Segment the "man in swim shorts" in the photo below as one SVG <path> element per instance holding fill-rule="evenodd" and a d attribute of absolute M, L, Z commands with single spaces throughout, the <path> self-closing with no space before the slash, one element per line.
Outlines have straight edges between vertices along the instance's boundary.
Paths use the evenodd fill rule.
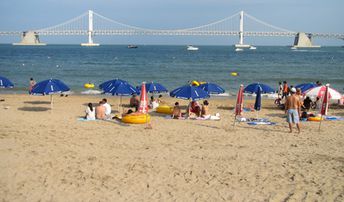
<path fill-rule="evenodd" d="M 289 124 L 290 133 L 292 133 L 292 124 L 295 123 L 297 127 L 299 134 L 300 132 L 300 125 L 299 121 L 300 117 L 300 112 L 301 104 L 299 96 L 296 95 L 296 90 L 295 88 L 291 88 L 290 92 L 292 96 L 288 96 L 285 105 L 285 112 L 287 115 L 287 121 Z"/>

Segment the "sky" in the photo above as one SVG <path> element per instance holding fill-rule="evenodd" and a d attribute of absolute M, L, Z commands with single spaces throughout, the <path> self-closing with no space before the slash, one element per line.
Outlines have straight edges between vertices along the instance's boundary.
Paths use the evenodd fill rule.
<path fill-rule="evenodd" d="M 232 15 L 242 10 L 259 19 L 273 25 L 295 31 L 326 33 L 344 33 L 344 0 L 228 0 L 125 0 L 119 1 L 113 0 L 0 0 L 0 31 L 21 31 L 52 26 L 76 17 L 88 10 L 92 10 L 102 15 L 125 24 L 154 29 L 172 29 L 193 27 L 219 20 Z M 95 41 L 101 44 L 154 44 L 181 45 L 185 44 L 206 45 L 231 45 L 238 42 L 238 36 L 222 37 L 196 36 L 96 36 Z M 244 42 L 257 45 L 292 45 L 294 39 L 289 37 L 246 37 Z M 41 42 L 67 44 L 72 43 L 76 44 L 88 41 L 86 36 L 41 36 Z M 344 45 L 344 40 L 314 38 L 313 43 L 317 45 Z M 11 43 L 19 41 L 19 37 L 8 37 L 0 36 L 0 43 Z M 239 18 L 237 22 L 239 28 Z"/>

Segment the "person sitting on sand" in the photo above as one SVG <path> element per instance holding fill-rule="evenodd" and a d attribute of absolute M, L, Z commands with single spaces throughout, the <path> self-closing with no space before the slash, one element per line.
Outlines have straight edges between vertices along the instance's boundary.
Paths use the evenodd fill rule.
<path fill-rule="evenodd" d="M 295 123 L 297 127 L 299 134 L 300 132 L 300 124 L 299 122 L 301 113 L 300 115 L 300 113 L 301 103 L 299 99 L 299 96 L 296 95 L 296 90 L 295 88 L 291 88 L 290 93 L 291 91 L 291 96 L 288 96 L 286 100 L 285 107 L 285 112 L 287 115 L 287 121 L 289 125 L 290 133 L 292 133 L 292 123 Z"/>
<path fill-rule="evenodd" d="M 187 113 L 189 118 L 192 117 L 190 118 L 196 117 L 200 117 L 201 115 L 201 108 L 197 101 L 191 101 L 187 109 Z"/>
<path fill-rule="evenodd" d="M 309 111 L 311 107 L 312 103 L 312 99 L 311 101 L 310 97 L 307 96 L 303 102 L 302 109 L 306 111 Z"/>
<path fill-rule="evenodd" d="M 129 109 L 127 112 L 122 114 L 122 118 L 127 115 L 134 113 L 132 109 Z"/>
<path fill-rule="evenodd" d="M 172 112 L 172 118 L 177 119 L 182 117 L 181 108 L 180 110 L 179 102 L 176 102 Z"/>
<path fill-rule="evenodd" d="M 88 103 L 88 105 L 85 112 L 86 112 L 86 116 L 85 117 L 86 120 L 95 120 L 95 109 L 92 104 L 93 103 Z"/>
<path fill-rule="evenodd" d="M 159 105 L 158 101 L 154 99 L 154 96 L 151 96 L 149 107 L 152 109 L 156 109 Z"/>
<path fill-rule="evenodd" d="M 140 101 L 137 95 L 135 94 L 134 93 L 130 100 L 130 107 L 134 107 L 137 112 L 140 102 Z"/>
<path fill-rule="evenodd" d="M 103 105 L 103 101 L 100 101 L 98 106 L 97 106 L 95 110 L 96 114 L 96 118 L 99 119 L 103 120 L 106 119 L 105 112 L 105 107 Z"/>
<path fill-rule="evenodd" d="M 209 113 L 209 106 L 208 108 L 209 102 L 206 100 L 204 100 L 202 106 L 201 113 L 201 117 L 205 118 L 207 118 L 205 119 L 210 118 L 211 115 Z"/>
<path fill-rule="evenodd" d="M 32 94 L 32 90 L 33 88 L 35 84 L 36 86 L 36 81 L 32 78 L 30 78 L 29 85 L 29 94 Z"/>
<path fill-rule="evenodd" d="M 166 102 L 162 99 L 162 95 L 160 94 L 157 100 L 159 104 L 166 104 Z"/>
<path fill-rule="evenodd" d="M 105 108 L 105 114 L 106 118 L 111 118 L 111 108 L 110 104 L 107 103 L 107 99 L 105 98 L 103 98 L 102 101 L 103 101 L 103 105 Z"/>

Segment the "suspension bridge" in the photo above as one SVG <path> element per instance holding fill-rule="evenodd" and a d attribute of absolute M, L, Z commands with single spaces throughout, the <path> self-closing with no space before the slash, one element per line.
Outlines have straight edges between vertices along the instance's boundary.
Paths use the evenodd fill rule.
<path fill-rule="evenodd" d="M 312 37 L 339 39 L 344 40 L 344 33 L 316 33 L 298 32 L 275 26 L 254 17 L 242 11 L 220 20 L 207 24 L 195 27 L 179 29 L 152 29 L 139 27 L 125 24 L 112 19 L 108 18 L 90 10 L 81 15 L 56 25 L 44 28 L 27 31 L 0 31 L 0 36 L 21 36 L 22 40 L 20 43 L 15 43 L 15 45 L 46 45 L 39 42 L 39 36 L 71 36 L 84 35 L 88 36 L 88 42 L 80 45 L 87 46 L 97 46 L 100 44 L 94 43 L 95 36 L 113 36 L 134 35 L 179 36 L 239 36 L 239 42 L 235 47 L 244 48 L 250 47 L 250 45 L 244 44 L 244 37 L 295 37 L 294 44 L 295 47 L 313 47 L 312 42 Z M 245 20 L 245 28 L 244 25 L 244 18 Z"/>

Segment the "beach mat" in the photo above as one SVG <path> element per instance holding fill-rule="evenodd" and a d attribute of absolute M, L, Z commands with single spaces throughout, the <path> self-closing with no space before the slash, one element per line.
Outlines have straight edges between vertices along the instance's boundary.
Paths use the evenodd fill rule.
<path fill-rule="evenodd" d="M 334 116 L 327 116 L 326 115 L 325 120 L 332 121 L 343 121 L 344 119 L 344 117 Z"/>
<path fill-rule="evenodd" d="M 268 121 L 266 122 L 258 121 L 254 121 L 252 122 L 247 122 L 248 125 L 277 125 L 275 124 L 277 123 Z"/>

